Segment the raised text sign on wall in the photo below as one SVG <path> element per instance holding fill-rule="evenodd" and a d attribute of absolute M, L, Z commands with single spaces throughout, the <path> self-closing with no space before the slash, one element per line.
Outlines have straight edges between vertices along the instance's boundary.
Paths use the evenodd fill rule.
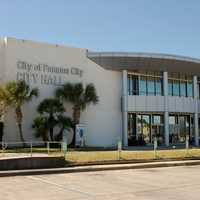
<path fill-rule="evenodd" d="M 19 80 L 25 80 L 27 83 L 32 84 L 38 84 L 53 85 L 57 86 L 62 85 L 67 81 L 67 76 L 69 75 L 76 76 L 80 78 L 83 76 L 83 70 L 80 69 L 76 67 L 75 67 L 53 66 L 45 64 L 32 64 L 25 61 L 17 61 L 17 75 L 16 79 Z"/>

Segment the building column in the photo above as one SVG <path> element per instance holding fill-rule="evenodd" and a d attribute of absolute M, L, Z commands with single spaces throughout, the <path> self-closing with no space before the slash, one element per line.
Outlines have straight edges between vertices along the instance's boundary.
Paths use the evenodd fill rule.
<path fill-rule="evenodd" d="M 167 146 L 169 146 L 169 119 L 168 104 L 168 72 L 163 72 L 163 86 L 164 102 L 165 107 L 164 118 L 164 128 L 165 144 Z"/>
<path fill-rule="evenodd" d="M 197 76 L 193 76 L 193 88 L 194 96 L 195 106 L 194 121 L 194 128 L 195 134 L 194 132 L 195 138 L 195 146 L 199 146 L 199 133 L 198 118 L 198 99 L 197 84 Z"/>
<path fill-rule="evenodd" d="M 128 97 L 127 80 L 127 72 L 128 71 L 124 70 L 122 72 L 122 109 L 123 117 L 122 115 L 123 119 L 122 118 L 123 122 L 123 131 L 122 135 L 123 141 L 123 146 L 128 146 L 128 114 L 127 103 Z"/>

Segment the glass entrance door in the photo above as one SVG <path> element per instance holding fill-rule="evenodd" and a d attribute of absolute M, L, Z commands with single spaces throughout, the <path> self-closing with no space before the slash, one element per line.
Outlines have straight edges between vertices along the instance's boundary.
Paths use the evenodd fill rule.
<path fill-rule="evenodd" d="M 151 130 L 152 134 L 151 133 L 152 137 L 152 142 L 154 139 L 154 137 L 157 137 L 157 140 L 159 144 L 163 144 L 164 142 L 164 138 L 163 123 L 163 116 L 161 115 L 153 115 L 152 118 L 152 132 Z"/>
<path fill-rule="evenodd" d="M 139 145 L 143 145 L 151 143 L 151 128 L 150 123 L 151 123 L 150 119 L 150 115 L 138 114 L 137 117 L 137 125 L 136 138 L 139 144 Z"/>
<path fill-rule="evenodd" d="M 159 144 L 162 144 L 164 142 L 163 125 L 163 115 L 157 114 L 145 114 L 129 113 L 128 116 L 128 142 L 129 146 L 133 146 L 137 145 L 141 146 L 144 145 L 153 144 L 154 138 L 156 135 L 159 142 Z"/>
<path fill-rule="evenodd" d="M 151 136 L 150 123 L 150 115 L 142 115 L 142 136 L 145 143 L 146 144 L 148 144 L 152 142 L 151 140 Z"/>
<path fill-rule="evenodd" d="M 169 124 L 170 130 L 169 128 L 170 138 L 170 143 L 174 144 L 179 143 L 185 143 L 186 137 L 186 135 L 190 136 L 192 134 L 190 118 L 190 115 L 171 115 L 169 118 Z"/>

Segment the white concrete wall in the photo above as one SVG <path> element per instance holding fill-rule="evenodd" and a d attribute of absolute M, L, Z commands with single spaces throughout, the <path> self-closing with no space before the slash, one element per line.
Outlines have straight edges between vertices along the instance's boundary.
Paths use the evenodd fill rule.
<path fill-rule="evenodd" d="M 120 136 L 122 130 L 121 107 L 121 73 L 112 71 L 106 70 L 96 64 L 87 58 L 85 49 L 71 48 L 28 41 L 11 39 L 13 38 L 8 38 L 6 48 L 5 61 L 6 59 L 6 67 L 4 79 L 7 81 L 16 80 L 17 72 L 17 61 L 21 60 L 33 64 L 46 64 L 57 67 L 61 66 L 67 68 L 75 67 L 83 70 L 83 76 L 73 75 L 69 74 L 62 77 L 66 81 L 75 82 L 92 83 L 95 85 L 100 101 L 98 105 L 92 106 L 94 105 L 89 106 L 85 112 L 81 116 L 81 123 L 86 124 L 86 144 L 89 146 L 112 146 L 116 145 L 118 136 Z M 40 96 L 38 99 L 34 99 L 30 104 L 23 106 L 24 118 L 23 126 L 26 140 L 35 140 L 31 126 L 33 118 L 37 115 L 36 111 L 36 107 L 41 100 L 47 97 L 52 97 L 54 93 L 56 86 L 52 85 L 45 85 L 38 82 L 31 81 L 30 83 L 31 87 L 38 87 L 40 90 Z M 7 141 L 19 141 L 19 135 L 16 126 L 13 111 L 11 110 L 7 116 L 4 140 Z M 71 113 L 71 109 L 67 107 L 67 112 L 69 116 Z"/>
<path fill-rule="evenodd" d="M 4 38 L 0 38 L 0 83 L 2 83 L 4 78 L 4 74 L 5 62 L 5 42 Z"/>

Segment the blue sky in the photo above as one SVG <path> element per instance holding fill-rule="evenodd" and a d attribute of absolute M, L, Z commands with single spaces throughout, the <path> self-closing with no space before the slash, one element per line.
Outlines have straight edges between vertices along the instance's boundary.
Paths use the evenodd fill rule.
<path fill-rule="evenodd" d="M 70 46 L 81 47 L 96 51 L 121 51 L 171 53 L 181 55 L 196 57 L 200 58 L 200 0 L 0 0 L 0 35 L 33 40 L 62 44 Z"/>

